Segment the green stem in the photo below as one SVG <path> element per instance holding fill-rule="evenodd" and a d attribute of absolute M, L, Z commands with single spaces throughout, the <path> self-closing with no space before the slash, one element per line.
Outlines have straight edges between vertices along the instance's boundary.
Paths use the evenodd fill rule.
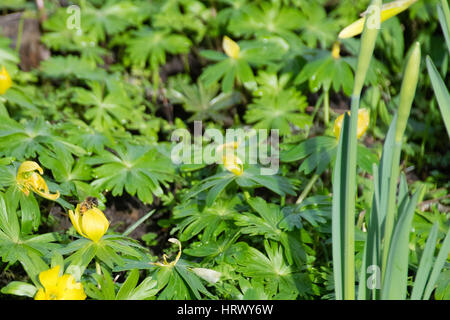
<path fill-rule="evenodd" d="M 304 200 L 311 190 L 313 186 L 319 177 L 319 175 L 318 174 L 314 174 L 309 181 L 305 188 L 300 195 L 296 202 L 296 204 L 299 204 Z"/>
<path fill-rule="evenodd" d="M 324 93 L 324 121 L 325 125 L 328 125 L 329 121 L 329 108 L 330 110 L 329 101 L 329 90 L 325 90 Z"/>

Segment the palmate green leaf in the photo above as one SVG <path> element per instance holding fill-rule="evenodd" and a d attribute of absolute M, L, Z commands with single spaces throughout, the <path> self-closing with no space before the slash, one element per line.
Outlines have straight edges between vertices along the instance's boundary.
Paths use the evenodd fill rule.
<path fill-rule="evenodd" d="M 267 256 L 254 248 L 250 247 L 243 253 L 235 255 L 237 265 L 237 271 L 242 272 L 244 276 L 259 279 L 263 279 L 265 283 L 265 290 L 269 295 L 284 294 L 291 294 L 303 296 L 310 292 L 311 284 L 306 274 L 302 274 L 293 265 L 287 265 L 283 257 L 283 250 L 277 243 L 265 241 L 264 244 Z"/>
<path fill-rule="evenodd" d="M 106 71 L 100 68 L 96 67 L 95 63 L 81 59 L 77 57 L 72 55 L 64 56 L 55 56 L 48 59 L 44 61 L 39 65 L 44 75 L 51 78 L 59 78 L 93 80 L 102 81 L 106 76 Z"/>
<path fill-rule="evenodd" d="M 98 156 L 90 158 L 86 163 L 94 165 L 100 164 L 99 167 L 94 168 L 93 173 L 96 178 L 91 185 L 98 190 L 110 190 L 113 196 L 122 195 L 124 189 L 131 195 L 137 195 L 142 202 L 149 203 L 153 203 L 153 195 L 159 197 L 163 195 L 161 184 L 165 185 L 173 180 L 174 170 L 170 160 L 160 153 L 155 147 L 134 145 L 126 143 L 122 146 L 117 146 L 115 149 L 116 154 L 108 151 L 104 151 Z"/>
<path fill-rule="evenodd" d="M 99 82 L 88 82 L 90 90 L 79 88 L 74 89 L 75 94 L 72 100 L 74 102 L 87 107 L 87 109 L 84 115 L 90 121 L 90 125 L 95 129 L 104 132 L 114 128 L 121 127 L 131 120 L 132 110 L 133 106 L 132 102 L 127 95 L 120 91 L 110 92 L 106 94 L 105 90 Z"/>
<path fill-rule="evenodd" d="M 182 219 L 174 230 L 174 232 L 178 230 L 180 231 L 180 241 L 184 241 L 188 240 L 202 232 L 202 242 L 212 241 L 222 232 L 228 230 L 229 226 L 229 222 L 233 220 L 238 213 L 236 206 L 240 204 L 242 200 L 237 196 L 230 198 L 220 198 L 213 203 L 211 207 L 201 207 L 197 198 L 185 203 L 183 203 L 174 208 L 173 213 L 173 219 Z"/>
<path fill-rule="evenodd" d="M 147 300 L 152 298 L 159 290 L 155 288 L 158 283 L 150 277 L 145 278 L 138 286 L 139 278 L 139 269 L 133 269 L 128 274 L 128 276 L 122 284 L 118 284 L 113 281 L 110 274 L 106 268 L 102 268 L 102 275 L 95 274 L 93 276 L 100 288 L 92 283 L 85 283 L 85 289 L 88 296 L 97 300 Z M 116 287 L 120 288 L 116 294 Z"/>
<path fill-rule="evenodd" d="M 188 53 L 192 43 L 187 37 L 180 35 L 172 34 L 166 29 L 163 30 L 157 29 L 144 28 L 132 33 L 132 37 L 126 41 L 127 47 L 126 52 L 132 64 L 143 69 L 148 62 L 152 71 L 157 71 L 158 67 L 166 63 L 166 53 L 175 54 Z"/>
<path fill-rule="evenodd" d="M 118 134 L 116 131 L 114 137 L 112 136 L 109 131 L 104 132 L 100 132 L 94 129 L 83 121 L 78 119 L 71 119 L 64 123 L 60 125 L 60 129 L 64 131 L 67 135 L 70 142 L 76 145 L 81 147 L 89 153 L 87 154 L 97 153 L 101 153 L 105 147 L 113 148 L 115 143 L 114 142 L 114 138 L 118 139 Z"/>
<path fill-rule="evenodd" d="M 42 257 L 50 254 L 53 250 L 57 250 L 61 245 L 53 242 L 58 240 L 55 233 L 47 233 L 39 235 L 26 235 L 21 233 L 19 221 L 15 211 L 15 207 L 5 201 L 5 195 L 0 194 L 0 256 L 3 262 L 12 264 L 18 261 L 20 262 L 30 277 L 32 281 L 36 283 L 38 274 L 42 271 L 48 268 Z"/>
<path fill-rule="evenodd" d="M 247 111 L 244 116 L 246 123 L 253 124 L 255 129 L 278 129 L 281 135 L 289 135 L 292 131 L 291 126 L 302 129 L 311 125 L 312 118 L 304 112 L 307 105 L 306 98 L 295 90 L 291 89 L 292 90 L 284 90 L 275 95 L 264 95 L 255 99 L 253 103 L 249 105 Z"/>
<path fill-rule="evenodd" d="M 282 151 L 280 155 L 281 161 L 286 162 L 291 162 L 304 159 L 298 170 L 307 174 L 309 174 L 314 171 L 319 175 L 329 168 L 330 164 L 333 164 L 335 159 L 338 145 L 338 141 L 335 137 L 323 136 L 318 136 L 309 139 L 289 149 Z M 357 149 L 357 165 L 367 172 L 372 174 L 372 165 L 378 161 L 377 155 L 364 145 L 358 144 Z"/>
<path fill-rule="evenodd" d="M 280 225 L 290 231 L 296 228 L 302 228 L 303 226 L 302 220 L 306 220 L 308 222 L 314 227 L 319 227 L 319 225 L 327 222 L 327 220 L 331 220 L 331 198 L 328 196 L 322 196 L 318 195 L 307 198 L 300 203 L 292 206 L 285 206 L 282 210 L 284 218 Z"/>
<path fill-rule="evenodd" d="M 44 154 L 39 157 L 39 161 L 42 165 L 42 166 L 51 170 L 54 178 L 60 184 L 59 186 L 62 194 L 78 194 L 79 192 L 78 187 L 82 186 L 79 182 L 91 180 L 91 172 L 92 170 L 90 166 L 86 164 L 86 158 L 82 158 L 75 162 L 75 159 L 69 154 L 65 154 L 55 149 L 55 153 Z"/>
<path fill-rule="evenodd" d="M 337 25 L 336 20 L 330 19 L 327 16 L 327 12 L 324 5 L 314 2 L 301 2 L 300 5 L 302 9 L 302 15 L 298 21 L 298 26 L 301 30 L 301 39 L 311 48 L 316 48 L 318 42 L 322 47 L 326 47 L 336 39 L 337 29 Z"/>
<path fill-rule="evenodd" d="M 295 261 L 296 265 L 301 266 L 306 260 L 306 256 L 302 244 L 299 240 L 299 234 L 294 232 L 288 232 L 288 228 L 282 223 L 285 218 L 284 213 L 278 205 L 272 204 L 268 204 L 261 198 L 258 197 L 249 199 L 248 202 L 254 211 L 258 213 L 259 217 L 251 213 L 247 213 L 245 212 L 235 217 L 236 225 L 240 227 L 240 231 L 244 234 L 248 234 L 252 236 L 257 235 L 261 235 L 268 239 L 278 241 L 283 245 L 288 262 L 291 264 Z"/>
<path fill-rule="evenodd" d="M 47 122 L 45 122 L 43 118 L 37 117 L 31 120 L 21 122 L 17 122 L 13 119 L 0 117 L 0 155 L 5 155 L 12 156 L 19 160 L 25 160 L 28 158 L 34 158 L 38 154 L 45 154 L 48 149 L 53 150 L 57 149 L 65 154 L 72 153 L 79 156 L 86 154 L 84 149 L 69 142 L 60 136 L 58 132 Z"/>
<path fill-rule="evenodd" d="M 295 83 L 298 84 L 308 81 L 310 90 L 316 92 L 322 88 L 327 92 L 331 87 L 335 92 L 339 92 L 342 89 L 346 95 L 350 96 L 353 88 L 353 74 L 350 66 L 346 60 L 340 58 L 336 59 L 332 57 L 330 52 L 319 52 L 316 57 L 305 65 L 300 73 L 295 79 Z"/>
<path fill-rule="evenodd" d="M 218 55 L 213 54 L 209 51 L 204 52 L 204 57 L 210 57 L 219 63 L 206 67 L 199 79 L 204 82 L 206 86 L 210 86 L 222 79 L 222 91 L 226 93 L 231 92 L 236 81 L 254 91 L 256 84 L 253 72 L 250 65 L 259 66 L 269 65 L 280 59 L 284 53 L 283 48 L 275 43 L 270 41 L 264 41 L 253 40 L 249 41 L 239 41 L 240 51 L 239 57 L 235 59 L 222 54 L 222 58 Z"/>
<path fill-rule="evenodd" d="M 122 266 L 116 266 L 112 271 L 121 271 L 135 269 L 150 269 L 151 277 L 157 281 L 157 290 L 159 291 L 158 300 L 182 300 L 201 299 L 204 295 L 210 299 L 217 299 L 204 286 L 200 277 L 197 276 L 191 269 L 192 265 L 187 261 L 181 258 L 174 267 L 166 266 L 162 267 L 153 265 L 151 260 L 147 256 L 137 260 L 128 260 L 127 263 Z"/>
<path fill-rule="evenodd" d="M 227 118 L 224 111 L 237 104 L 242 100 L 242 96 L 239 92 L 219 93 L 219 87 L 216 83 L 206 87 L 199 79 L 196 84 L 190 85 L 178 80 L 168 91 L 168 96 L 172 103 L 181 103 L 186 111 L 194 114 L 186 121 L 201 121 L 211 119 L 217 122 L 222 123 Z"/>
<path fill-rule="evenodd" d="M 106 39 L 106 35 L 114 35 L 124 30 L 129 26 L 135 24 L 140 16 L 139 13 L 139 7 L 135 6 L 131 1 L 126 1 L 118 2 L 109 0 L 102 7 L 98 9 L 91 5 L 87 2 L 83 2 L 84 6 L 82 8 L 81 30 L 86 33 L 94 35 L 97 41 L 103 41 Z"/>
<path fill-rule="evenodd" d="M 228 185 L 235 181 L 237 185 L 243 188 L 255 188 L 264 187 L 276 193 L 281 196 L 285 196 L 286 194 L 295 195 L 295 192 L 292 185 L 287 178 L 277 175 L 262 175 L 262 167 L 255 165 L 244 166 L 244 172 L 239 176 L 227 171 L 221 172 L 204 180 L 200 183 L 194 186 L 189 193 L 185 197 L 185 201 L 195 196 L 204 191 L 208 190 L 206 197 L 206 206 L 211 206 L 215 200 Z"/>
<path fill-rule="evenodd" d="M 302 17 L 298 10 L 287 7 L 281 7 L 273 3 L 264 3 L 264 2 L 259 5 L 253 4 L 249 6 L 241 7 L 241 11 L 232 16 L 228 25 L 228 28 L 230 32 L 238 36 L 244 36 L 248 38 L 252 36 L 258 36 L 272 34 L 283 35 L 294 31 L 299 28 L 299 22 Z"/>
<path fill-rule="evenodd" d="M 165 28 L 169 27 L 173 30 L 179 32 L 187 33 L 191 34 L 193 32 L 196 34 L 191 36 L 194 38 L 197 43 L 201 41 L 207 31 L 207 29 L 205 25 L 207 21 L 211 19 L 212 13 L 208 7 L 200 1 L 194 0 L 190 0 L 188 1 L 157 1 L 153 2 L 154 9 L 156 13 L 153 18 L 153 26 L 159 28 Z"/>

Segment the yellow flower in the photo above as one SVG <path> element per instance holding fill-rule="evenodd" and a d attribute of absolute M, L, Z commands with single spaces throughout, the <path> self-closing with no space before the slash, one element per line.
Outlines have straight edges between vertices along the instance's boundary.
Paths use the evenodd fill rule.
<path fill-rule="evenodd" d="M 358 110 L 357 136 L 357 138 L 359 138 L 364 134 L 368 127 L 370 119 L 370 114 L 368 109 L 364 108 Z M 337 139 L 339 139 L 340 133 L 342 126 L 344 117 L 344 113 L 335 120 L 334 129 L 334 133 Z M 350 111 L 346 113 L 350 116 Z"/>
<path fill-rule="evenodd" d="M 60 194 L 58 191 L 54 194 L 49 194 L 49 189 L 44 179 L 42 178 L 43 170 L 36 162 L 30 161 L 24 161 L 20 166 L 16 178 L 17 183 L 21 191 L 27 196 L 28 196 L 31 190 L 41 196 L 50 200 L 55 200 L 59 198 Z"/>
<path fill-rule="evenodd" d="M 224 52 L 225 52 L 227 56 L 234 59 L 238 59 L 240 52 L 240 48 L 238 44 L 227 36 L 224 36 L 222 44 Z"/>
<path fill-rule="evenodd" d="M 244 171 L 243 166 L 241 159 L 237 156 L 233 154 L 229 155 L 225 155 L 223 158 L 223 164 L 226 169 L 231 172 L 238 176 L 242 175 L 243 171 Z"/>
<path fill-rule="evenodd" d="M 178 253 L 174 261 L 170 262 L 171 263 L 167 262 L 167 259 L 168 257 L 165 253 L 163 256 L 163 260 L 162 264 L 161 262 L 150 263 L 153 265 L 154 265 L 162 267 L 174 267 L 177 263 L 179 260 L 181 256 L 182 250 L 181 242 L 178 239 L 174 238 L 169 238 L 168 240 L 169 242 L 174 243 L 178 245 L 179 249 Z"/>
<path fill-rule="evenodd" d="M 338 41 L 336 41 L 333 45 L 331 54 L 334 59 L 339 59 L 340 57 L 340 42 Z"/>
<path fill-rule="evenodd" d="M 398 0 L 383 5 L 381 9 L 381 23 L 398 14 L 404 11 L 418 0 Z M 353 37 L 362 33 L 364 27 L 367 11 L 362 14 L 364 16 L 345 28 L 341 31 L 338 37 L 342 39 L 349 38 Z"/>
<path fill-rule="evenodd" d="M 1 71 L 0 74 L 0 95 L 3 95 L 12 85 L 12 81 L 10 76 L 4 66 L 3 66 Z"/>
<path fill-rule="evenodd" d="M 78 204 L 74 212 L 71 210 L 69 210 L 69 217 L 75 229 L 80 235 L 93 241 L 94 242 L 98 242 L 103 236 L 109 228 L 109 223 L 107 219 L 102 211 L 95 207 L 89 209 L 85 211 L 80 210 L 80 204 Z"/>
<path fill-rule="evenodd" d="M 234 150 L 236 150 L 239 146 L 240 142 L 230 142 L 225 144 L 221 145 L 216 148 L 216 152 L 220 155 L 222 155 L 222 159 L 224 167 L 229 171 L 239 176 L 243 173 L 243 164 L 241 160 L 238 156 L 234 154 Z M 223 150 L 225 150 L 225 154 L 223 154 Z"/>
<path fill-rule="evenodd" d="M 86 299 L 86 295 L 83 288 L 82 284 L 75 282 L 75 278 L 71 275 L 66 274 L 62 276 L 59 276 L 60 266 L 58 265 L 48 270 L 42 271 L 39 275 L 39 279 L 41 284 L 43 288 L 40 288 L 36 294 L 34 300 L 82 300 Z"/>

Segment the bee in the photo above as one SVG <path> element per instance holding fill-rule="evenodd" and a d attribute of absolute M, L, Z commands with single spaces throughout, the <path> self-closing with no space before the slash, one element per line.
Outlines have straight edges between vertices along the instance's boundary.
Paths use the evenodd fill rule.
<path fill-rule="evenodd" d="M 94 208 L 98 206 L 98 200 L 96 197 L 92 197 L 88 196 L 80 205 L 80 213 L 83 214 L 87 211 Z"/>

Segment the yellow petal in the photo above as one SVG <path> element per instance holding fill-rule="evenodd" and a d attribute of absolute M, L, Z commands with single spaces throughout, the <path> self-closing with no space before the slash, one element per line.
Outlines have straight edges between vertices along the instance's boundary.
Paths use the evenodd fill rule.
<path fill-rule="evenodd" d="M 223 49 L 227 56 L 234 59 L 238 59 L 240 51 L 240 48 L 238 44 L 227 36 L 224 36 L 222 45 L 223 47 Z"/>
<path fill-rule="evenodd" d="M 39 164 L 33 161 L 24 161 L 19 167 L 17 175 L 20 176 L 21 176 L 25 173 L 30 172 L 37 170 L 41 175 L 43 174 L 43 170 L 39 165 Z"/>
<path fill-rule="evenodd" d="M 81 220 L 80 209 L 80 205 L 78 204 L 75 210 L 75 212 L 71 210 L 69 210 L 69 217 L 76 231 L 82 236 L 86 238 L 88 238 L 83 232 L 81 229 L 80 224 L 81 226 L 80 218 Z"/>
<path fill-rule="evenodd" d="M 54 200 L 58 199 L 60 195 L 58 190 L 56 194 L 50 194 L 49 191 L 48 187 L 44 179 L 38 174 L 34 172 L 31 175 L 27 180 L 26 178 L 26 184 L 35 192 L 39 195 L 50 200 Z"/>
<path fill-rule="evenodd" d="M 44 290 L 44 288 L 43 290 L 42 288 L 38 290 L 34 298 L 36 300 L 48 300 L 48 298 Z"/>
<path fill-rule="evenodd" d="M 243 171 L 243 164 L 240 158 L 233 154 L 229 154 L 231 155 L 225 155 L 223 158 L 223 164 L 226 169 L 231 172 L 238 176 L 242 175 Z"/>
<path fill-rule="evenodd" d="M 86 236 L 88 238 L 97 243 L 103 236 L 109 228 L 109 223 L 102 211 L 97 208 L 93 208 L 88 210 L 82 215 L 80 220 L 81 224 L 80 223 L 80 228 Z"/>
<path fill-rule="evenodd" d="M 72 275 L 65 274 L 58 279 L 58 283 L 57 287 L 58 297 L 59 300 L 82 300 L 86 299 L 86 295 L 84 291 L 83 287 L 81 283 L 77 283 Z"/>
<path fill-rule="evenodd" d="M 3 95 L 12 85 L 12 81 L 10 76 L 4 66 L 3 66 L 1 71 L 0 74 L 0 95 Z"/>
<path fill-rule="evenodd" d="M 39 279 L 41 284 L 44 288 L 57 286 L 58 279 L 59 275 L 60 267 L 61 266 L 57 265 L 49 270 L 43 271 L 39 274 Z"/>
<path fill-rule="evenodd" d="M 418 0 L 397 0 L 399 1 L 394 1 L 383 5 L 381 9 L 381 23 L 396 15 L 404 11 Z M 363 30 L 366 17 L 367 12 L 363 13 L 364 17 L 359 19 L 353 23 L 342 30 L 338 36 L 340 39 L 350 38 L 355 36 L 361 34 Z"/>
<path fill-rule="evenodd" d="M 368 109 L 364 108 L 358 110 L 357 136 L 358 139 L 365 133 L 369 125 L 370 118 L 370 114 Z M 342 126 L 344 117 L 344 113 L 335 120 L 334 127 L 334 133 L 337 139 L 339 139 L 340 133 Z M 347 112 L 348 115 L 350 115 L 350 112 Z"/>
<path fill-rule="evenodd" d="M 340 42 L 338 41 L 336 41 L 333 45 L 331 54 L 334 59 L 339 59 L 340 57 Z"/>

